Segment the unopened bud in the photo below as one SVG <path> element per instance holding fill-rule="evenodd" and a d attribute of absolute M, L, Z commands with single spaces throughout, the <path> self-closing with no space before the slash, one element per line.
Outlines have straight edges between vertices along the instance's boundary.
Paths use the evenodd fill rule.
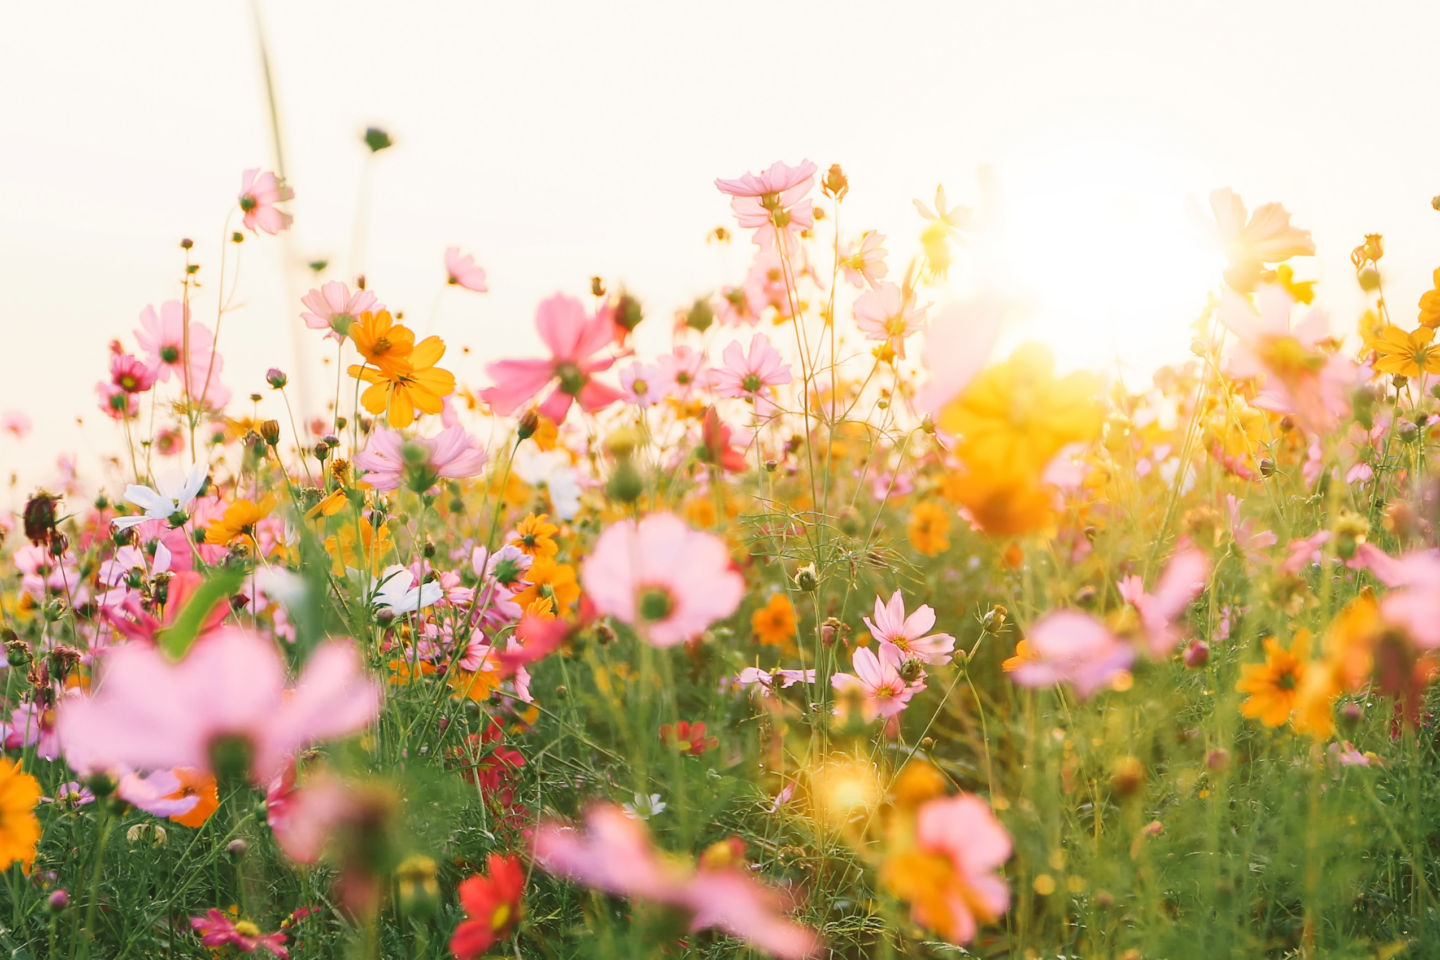
<path fill-rule="evenodd" d="M 984 630 L 989 633 L 996 634 L 1004 629 L 1008 615 L 1008 611 L 1004 606 L 995 605 L 981 617 L 981 623 Z"/>
<path fill-rule="evenodd" d="M 1145 779 L 1145 770 L 1143 764 L 1136 758 L 1128 755 L 1117 762 L 1112 772 L 1111 783 L 1113 789 L 1120 797 L 1128 797 L 1134 794 L 1143 786 Z"/>
<path fill-rule="evenodd" d="M 1276 471 L 1276 464 L 1273 459 L 1266 457 L 1262 457 L 1259 461 L 1258 465 L 1261 476 L 1267 478 L 1273 476 Z"/>
<path fill-rule="evenodd" d="M 1369 292 L 1376 290 L 1380 284 L 1380 276 L 1378 271 L 1374 266 L 1369 266 L 1359 271 L 1357 278 L 1360 286 L 1364 291 Z"/>
<path fill-rule="evenodd" d="M 830 167 L 822 181 L 822 191 L 825 195 L 834 199 L 838 202 L 843 200 L 848 192 L 848 180 L 838 162 Z"/>
<path fill-rule="evenodd" d="M 1340 711 L 1340 716 L 1343 724 L 1348 727 L 1352 728 L 1358 725 L 1363 718 L 1364 712 L 1360 704 L 1352 701 L 1343 705 Z"/>
<path fill-rule="evenodd" d="M 248 850 L 248 846 L 245 840 L 237 838 L 228 844 L 226 850 L 228 855 L 234 860 L 238 860 L 242 859 Z"/>
<path fill-rule="evenodd" d="M 921 430 L 928 435 L 934 435 L 936 431 L 936 427 L 932 415 L 927 413 L 922 419 L 921 424 Z"/>
<path fill-rule="evenodd" d="M 1401 419 L 1396 425 L 1395 432 L 1398 439 L 1405 443 L 1413 443 L 1418 440 L 1420 433 L 1419 427 L 1412 420 Z"/>
<path fill-rule="evenodd" d="M 182 249 L 188 250 L 194 247 L 193 240 L 186 238 L 179 243 Z"/>
<path fill-rule="evenodd" d="M 1190 351 L 1193 355 L 1203 358 L 1208 354 L 1209 350 L 1208 344 L 1202 339 L 1196 338 L 1191 341 L 1190 346 Z"/>
<path fill-rule="evenodd" d="M 1219 773 L 1225 771 L 1229 767 L 1231 760 L 1231 756 L 1228 750 L 1221 748 L 1217 748 L 1209 751 L 1206 756 L 1206 766 L 1212 772 Z"/>
<path fill-rule="evenodd" d="M 270 368 L 266 374 L 266 381 L 273 389 L 280 389 L 286 386 L 288 382 L 288 377 L 284 372 L 277 368 Z"/>
<path fill-rule="evenodd" d="M 276 419 L 262 421 L 259 426 L 259 433 L 263 440 L 273 448 L 277 446 L 280 439 L 280 425 Z"/>
<path fill-rule="evenodd" d="M 363 141 L 373 154 L 393 146 L 394 141 L 386 131 L 376 127 L 368 127 L 363 136 Z"/>
<path fill-rule="evenodd" d="M 614 312 L 614 320 L 615 324 L 628 332 L 632 332 L 644 318 L 642 305 L 638 299 L 627 293 L 622 293 L 615 305 Z"/>
<path fill-rule="evenodd" d="M 47 907 L 53 913 L 62 913 L 70 904 L 70 897 L 68 893 L 64 888 L 54 890 L 47 899 Z"/>
<path fill-rule="evenodd" d="M 711 326 L 714 320 L 714 310 L 709 300 L 705 298 L 698 298 L 687 312 L 685 316 L 685 325 L 703 334 Z"/>
<path fill-rule="evenodd" d="M 1210 653 L 1210 648 L 1208 644 L 1198 639 L 1191 642 L 1186 648 L 1184 654 L 1184 661 L 1187 667 L 1197 669 L 1207 665 Z"/>
<path fill-rule="evenodd" d="M 631 458 L 626 457 L 618 460 L 605 488 L 607 496 L 612 500 L 620 503 L 633 504 L 644 493 L 644 480 Z"/>
<path fill-rule="evenodd" d="M 522 415 L 517 426 L 517 438 L 522 441 L 528 439 L 533 436 L 538 428 L 540 416 L 535 408 L 531 408 Z"/>
<path fill-rule="evenodd" d="M 804 592 L 812 592 L 817 589 L 819 580 L 816 566 L 813 562 L 799 568 L 794 578 L 797 588 Z"/>
<path fill-rule="evenodd" d="M 590 286 L 591 294 L 596 297 L 603 297 L 606 293 L 606 285 L 604 279 L 599 276 L 592 276 L 590 279 Z"/>

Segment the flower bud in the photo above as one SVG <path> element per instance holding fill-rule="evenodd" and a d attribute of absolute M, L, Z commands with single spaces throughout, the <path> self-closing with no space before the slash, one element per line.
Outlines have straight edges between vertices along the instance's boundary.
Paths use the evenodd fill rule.
<path fill-rule="evenodd" d="M 693 304 L 685 316 L 685 325 L 703 334 L 711 326 L 714 320 L 714 310 L 709 300 L 705 298 L 698 298 Z"/>
<path fill-rule="evenodd" d="M 1229 767 L 1231 760 L 1231 756 L 1228 750 L 1221 748 L 1209 750 L 1206 756 L 1206 766 L 1211 772 L 1218 773 L 1225 771 Z"/>
<path fill-rule="evenodd" d="M 48 542 L 54 533 L 58 519 L 56 507 L 60 499 L 43 491 L 39 491 L 26 502 L 23 511 L 23 527 L 26 537 L 34 544 L 39 545 Z"/>
<path fill-rule="evenodd" d="M 23 667 L 31 662 L 32 656 L 29 645 L 24 641 L 12 635 L 12 639 L 8 640 L 5 645 L 7 662 L 13 667 Z"/>
<path fill-rule="evenodd" d="M 1136 758 L 1132 756 L 1127 756 L 1118 761 L 1113 768 L 1111 779 L 1112 789 L 1121 797 L 1129 797 L 1141 789 L 1145 781 L 1145 769 L 1142 763 Z"/>
<path fill-rule="evenodd" d="M 188 250 L 194 247 L 193 240 L 186 238 L 179 243 L 182 249 Z"/>
<path fill-rule="evenodd" d="M 288 377 L 284 372 L 277 368 L 270 368 L 266 374 L 266 381 L 273 389 L 280 389 L 286 386 L 288 382 Z"/>
<path fill-rule="evenodd" d="M 848 192 L 848 180 L 838 162 L 830 167 L 822 180 L 822 191 L 825 196 L 833 198 L 838 202 L 842 201 Z"/>
<path fill-rule="evenodd" d="M 540 418 L 538 412 L 535 408 L 531 408 L 522 415 L 517 426 L 517 439 L 521 441 L 528 439 L 533 436 L 538 428 Z"/>
<path fill-rule="evenodd" d="M 1364 714 L 1363 709 L 1359 703 L 1352 701 L 1347 703 L 1341 708 L 1340 713 L 1341 720 L 1344 725 L 1351 728 L 1356 727 L 1363 718 Z"/>
<path fill-rule="evenodd" d="M 226 850 L 231 859 L 237 861 L 243 858 L 249 848 L 245 840 L 237 838 L 228 844 Z"/>
<path fill-rule="evenodd" d="M 1398 439 L 1405 443 L 1413 443 L 1417 441 L 1420 435 L 1420 429 L 1412 420 L 1402 419 L 1396 424 L 1395 433 Z"/>
<path fill-rule="evenodd" d="M 643 308 L 639 300 L 630 294 L 622 292 L 614 307 L 614 321 L 616 325 L 628 332 L 633 332 L 643 319 Z"/>
<path fill-rule="evenodd" d="M 936 432 L 936 426 L 932 415 L 927 413 L 922 419 L 921 424 L 921 429 L 925 434 L 933 436 Z"/>
<path fill-rule="evenodd" d="M 799 568 L 794 578 L 795 583 L 798 589 L 804 592 L 814 592 L 818 587 L 819 578 L 816 566 L 813 562 Z"/>
<path fill-rule="evenodd" d="M 1208 354 L 1209 350 L 1208 344 L 1202 339 L 1196 338 L 1191 341 L 1189 350 L 1192 354 L 1203 359 Z"/>
<path fill-rule="evenodd" d="M 605 296 L 607 288 L 604 279 L 599 276 L 592 276 L 590 279 L 590 286 L 591 294 L 597 298 Z"/>
<path fill-rule="evenodd" d="M 269 446 L 273 448 L 277 446 L 280 439 L 280 425 L 277 420 L 270 419 L 261 422 L 259 426 L 259 431 L 262 438 Z"/>
<path fill-rule="evenodd" d="M 1273 476 L 1276 471 L 1276 464 L 1273 459 L 1266 457 L 1262 457 L 1258 462 L 1259 471 L 1262 477 L 1267 478 Z"/>
<path fill-rule="evenodd" d="M 995 605 L 981 617 L 982 628 L 988 633 L 997 634 L 1004 629 L 1008 615 L 1008 611 L 1004 606 Z"/>
<path fill-rule="evenodd" d="M 47 900 L 47 907 L 53 913 L 59 913 L 64 911 L 70 904 L 70 897 L 68 893 L 65 889 L 61 888 L 52 892 Z"/>
<path fill-rule="evenodd" d="M 1187 667 L 1195 669 L 1203 667 L 1207 664 L 1210 653 L 1210 646 L 1203 641 L 1198 639 L 1191 642 L 1186 648 L 1184 654 L 1184 661 Z"/>
<path fill-rule="evenodd" d="M 321 442 L 316 444 L 313 451 L 316 458 L 322 462 L 328 457 L 330 448 L 328 444 Z"/>
<path fill-rule="evenodd" d="M 387 132 L 377 127 L 368 127 L 363 135 L 363 141 L 373 154 L 389 148 L 395 143 Z"/>
<path fill-rule="evenodd" d="M 632 504 L 644 493 L 644 480 L 631 458 L 627 456 L 619 460 L 606 484 L 605 491 L 610 499 L 619 503 Z"/>
<path fill-rule="evenodd" d="M 1357 277 L 1360 287 L 1367 292 L 1371 292 L 1377 289 L 1380 284 L 1380 276 L 1378 270 L 1372 266 L 1368 266 L 1359 271 Z"/>

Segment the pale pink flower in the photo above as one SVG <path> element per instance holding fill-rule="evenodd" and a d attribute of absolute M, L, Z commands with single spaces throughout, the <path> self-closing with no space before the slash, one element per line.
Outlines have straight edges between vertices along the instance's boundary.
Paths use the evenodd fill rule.
<path fill-rule="evenodd" d="M 1266 559 L 1265 550 L 1278 542 L 1277 536 L 1271 531 L 1254 532 L 1254 519 L 1240 520 L 1239 508 L 1243 502 L 1232 494 L 1227 494 L 1226 500 L 1232 534 L 1237 548 L 1249 563 L 1258 565 Z"/>
<path fill-rule="evenodd" d="M 690 529 L 681 518 L 669 513 L 650 514 L 639 521 L 625 520 L 607 527 L 581 566 L 581 581 L 598 612 L 634 626 L 643 639 L 659 647 L 670 646 L 696 638 L 712 623 L 735 612 L 744 593 L 744 579 L 733 569 L 725 541 L 713 535 Z"/>
<path fill-rule="evenodd" d="M 342 342 L 354 322 L 365 312 L 378 312 L 385 309 L 383 305 L 378 303 L 374 294 L 366 290 L 357 290 L 352 294 L 344 282 L 332 281 L 325 284 L 319 289 L 313 289 L 301 299 L 302 305 L 308 308 L 300 314 L 309 329 L 327 329 L 326 338 Z"/>
<path fill-rule="evenodd" d="M 1395 588 L 1380 601 L 1380 613 L 1385 620 L 1405 629 L 1420 648 L 1427 650 L 1440 648 L 1440 558 L 1430 551 L 1418 551 L 1385 561 L 1372 555 L 1365 556 L 1369 569 L 1388 586 Z"/>
<path fill-rule="evenodd" d="M 488 458 L 487 452 L 459 425 L 443 430 L 433 438 L 407 437 L 384 427 L 378 427 L 372 434 L 365 450 L 353 456 L 354 465 L 366 471 L 361 480 L 378 490 L 395 490 L 404 482 L 417 492 L 429 491 L 440 479 L 458 479 L 476 476 L 483 470 Z"/>
<path fill-rule="evenodd" d="M 945 633 L 927 634 L 936 622 L 935 611 L 928 605 L 922 605 L 907 617 L 901 591 L 897 589 L 887 603 L 877 596 L 874 605 L 874 619 L 862 618 L 873 637 L 881 644 L 882 650 L 887 646 L 896 648 L 901 660 L 913 657 L 933 666 L 950 660 L 956 642 L 954 637 Z"/>
<path fill-rule="evenodd" d="M 916 408 L 923 413 L 934 414 L 960 394 L 973 378 L 986 364 L 998 335 L 1006 305 L 994 299 L 970 301 L 941 308 L 931 320 L 926 334 L 923 362 L 929 376 L 927 383 L 916 395 Z"/>
<path fill-rule="evenodd" d="M 204 917 L 196 916 L 190 918 L 191 925 L 202 937 L 202 945 L 214 948 L 230 945 L 245 953 L 252 953 L 261 947 L 282 960 L 288 960 L 289 954 L 284 945 L 287 939 L 287 935 L 279 931 L 269 934 L 260 934 L 257 928 L 254 933 L 241 930 L 238 925 L 218 909 L 210 908 Z"/>
<path fill-rule="evenodd" d="M 722 325 L 731 326 L 747 325 L 753 326 L 758 323 L 768 302 L 763 285 L 753 277 L 747 277 L 746 281 L 738 286 L 724 286 L 716 299 L 717 311 L 717 318 Z"/>
<path fill-rule="evenodd" d="M 182 302 L 173 300 L 162 303 L 159 314 L 148 304 L 140 314 L 140 327 L 133 330 L 137 343 L 146 356 L 146 363 L 155 370 L 160 381 L 169 381 L 172 374 L 184 377 L 187 347 L 191 364 L 207 365 L 213 349 L 213 336 L 208 326 L 193 319 L 188 325 L 188 345 L 186 329 L 187 310 Z"/>
<path fill-rule="evenodd" d="M 280 210 L 275 204 L 293 199 L 293 190 L 285 185 L 271 172 L 260 173 L 259 167 L 244 171 L 242 178 L 242 189 L 239 199 L 241 209 L 244 214 L 244 226 L 253 231 L 262 231 L 274 235 L 293 224 L 293 216 Z"/>
<path fill-rule="evenodd" d="M 649 408 L 665 397 L 664 387 L 665 381 L 658 367 L 637 363 L 633 363 L 620 373 L 621 386 L 627 400 L 642 408 Z"/>
<path fill-rule="evenodd" d="M 113 419 L 118 420 L 132 419 L 138 416 L 140 407 L 138 397 L 107 381 L 97 382 L 95 389 L 98 399 L 97 405 L 101 411 Z"/>
<path fill-rule="evenodd" d="M 55 727 L 55 710 L 43 708 L 32 701 L 25 701 L 13 709 L 8 723 L 0 723 L 0 742 L 5 749 L 18 750 L 35 745 L 37 756 L 48 761 L 60 757 L 60 748 Z"/>
<path fill-rule="evenodd" d="M 753 237 L 754 242 L 763 247 L 775 247 L 777 239 L 788 241 L 794 234 L 814 226 L 812 202 L 804 198 L 811 188 L 817 167 L 813 162 L 806 160 L 793 168 L 782 162 L 777 162 L 757 175 L 746 173 L 741 178 L 732 180 L 716 179 L 716 188 L 732 197 L 731 205 L 740 225 L 756 231 Z"/>
<path fill-rule="evenodd" d="M 703 354 L 686 345 L 677 345 L 670 354 L 663 355 L 657 359 L 657 391 L 681 401 L 688 400 L 706 380 L 705 358 Z"/>
<path fill-rule="evenodd" d="M 876 289 L 889 271 L 884 259 L 888 252 L 881 246 L 886 237 L 873 231 L 867 231 L 858 242 L 848 245 L 840 261 L 840 265 L 848 282 L 858 288 L 864 288 L 866 284 Z"/>
<path fill-rule="evenodd" d="M 461 255 L 458 247 L 448 247 L 445 252 L 445 261 L 449 284 L 457 285 L 476 292 L 488 292 L 485 270 L 475 264 L 474 257 L 468 254 Z"/>
<path fill-rule="evenodd" d="M 1209 561 L 1205 554 L 1192 546 L 1184 546 L 1176 552 L 1161 575 L 1154 594 L 1145 593 L 1142 579 L 1138 576 L 1127 577 L 1119 584 L 1119 592 L 1123 600 L 1135 607 L 1148 642 L 1151 655 L 1159 659 L 1171 652 L 1180 639 L 1175 621 L 1204 589 L 1209 572 Z"/>
<path fill-rule="evenodd" d="M 905 339 L 922 328 L 928 304 L 917 307 L 912 296 L 908 296 L 900 287 L 887 281 L 864 293 L 855 302 L 853 310 L 857 326 L 866 334 L 866 339 L 886 341 L 899 358 L 905 359 Z"/>
<path fill-rule="evenodd" d="M 1011 679 L 1023 686 L 1038 687 L 1069 683 L 1081 699 L 1086 698 L 1107 684 L 1118 674 L 1129 668 L 1135 657 L 1134 649 L 1116 637 L 1102 624 L 1090 616 L 1075 611 L 1063 610 L 1048 615 L 1035 624 L 1027 637 L 1029 658 L 1010 673 Z"/>
<path fill-rule="evenodd" d="M 21 574 L 21 591 L 42 605 L 53 596 L 65 597 L 74 607 L 83 604 L 89 597 L 88 590 L 79 575 L 74 554 L 67 549 L 59 558 L 54 557 L 46 547 L 29 543 L 25 543 L 14 551 L 12 559 L 15 567 Z"/>
<path fill-rule="evenodd" d="M 900 673 L 902 658 L 898 648 L 893 645 L 881 645 L 879 657 L 867 647 L 857 647 L 852 654 L 852 664 L 856 674 L 837 673 L 831 676 L 832 687 L 841 694 L 842 700 L 836 704 L 834 711 L 837 716 L 844 716 L 849 706 L 843 699 L 847 695 L 857 696 L 864 720 L 869 723 L 878 717 L 894 717 L 904 710 L 913 696 L 924 688 L 924 682 L 907 683 Z"/>
<path fill-rule="evenodd" d="M 1012 842 L 1008 833 L 994 816 L 987 804 L 976 796 L 962 793 L 957 796 L 932 799 L 920 806 L 916 819 L 916 843 L 921 849 L 947 858 L 953 872 L 944 888 L 942 900 L 948 917 L 935 916 L 929 907 L 936 905 L 929 898 L 912 902 L 912 917 L 922 926 L 952 933 L 956 943 L 966 944 L 976 936 L 979 923 L 994 923 L 1009 907 L 1009 893 L 1005 880 L 995 872 L 1012 854 Z"/>
<path fill-rule="evenodd" d="M 615 358 L 594 356 L 611 343 L 613 331 L 612 319 L 602 313 L 587 317 L 582 303 L 577 299 L 559 294 L 542 301 L 537 312 L 537 326 L 541 337 L 553 355 L 548 359 L 502 360 L 488 364 L 486 370 L 496 383 L 479 394 L 500 416 L 509 416 L 553 381 L 558 381 L 554 390 L 540 406 L 539 412 L 557 424 L 563 422 L 573 401 L 578 400 L 585 411 L 593 413 L 624 397 L 620 391 L 593 379 L 593 374 L 606 370 L 613 364 Z"/>
<path fill-rule="evenodd" d="M 723 352 L 724 366 L 711 370 L 711 384 L 718 396 L 755 399 L 767 388 L 789 383 L 792 379 L 791 370 L 764 334 L 757 333 L 752 337 L 748 354 L 738 341 L 731 342 Z"/>
<path fill-rule="evenodd" d="M 816 670 L 779 669 L 765 670 L 755 667 L 746 667 L 735 678 L 736 683 L 742 686 L 753 686 L 755 692 L 762 696 L 769 696 L 776 688 L 785 689 L 799 683 L 811 684 L 815 682 Z"/>
<path fill-rule="evenodd" d="M 22 411 L 10 410 L 0 413 L 0 430 L 11 434 L 17 439 L 24 439 L 32 429 L 33 425 L 29 416 Z"/>
<path fill-rule="evenodd" d="M 183 785 L 173 770 L 156 770 L 144 775 L 131 771 L 121 774 L 117 782 L 116 793 L 121 799 L 135 807 L 154 816 L 167 818 L 183 815 L 190 812 L 201 800 L 198 794 L 176 798 L 169 796 L 181 791 Z"/>
<path fill-rule="evenodd" d="M 1290 226 L 1290 214 L 1278 203 L 1269 203 L 1257 208 L 1247 221 L 1247 210 L 1241 198 L 1229 187 L 1214 190 L 1208 199 L 1215 219 L 1214 235 L 1231 263 L 1224 276 L 1231 287 L 1243 293 L 1253 289 L 1264 264 L 1279 263 L 1296 256 L 1309 256 L 1315 254 L 1315 246 L 1309 232 Z"/>
<path fill-rule="evenodd" d="M 266 798 L 266 819 L 278 844 L 288 857 L 298 863 L 312 864 L 318 861 L 336 826 L 351 816 L 356 804 L 353 789 L 325 769 L 311 776 L 303 787 L 297 787 L 295 766 L 292 762 L 283 767 L 269 783 Z"/>
<path fill-rule="evenodd" d="M 531 842 L 536 864 L 548 872 L 606 893 L 676 907 L 689 913 L 691 933 L 713 927 L 785 960 L 795 960 L 816 955 L 822 945 L 816 933 L 783 917 L 784 898 L 778 891 L 764 886 L 735 867 L 702 866 L 697 871 L 688 863 L 660 855 L 643 823 L 609 804 L 592 807 L 587 813 L 583 830 L 555 821 L 542 823 Z"/>
<path fill-rule="evenodd" d="M 227 627 L 199 640 L 184 659 L 174 664 L 160 650 L 138 645 L 120 646 L 107 655 L 100 683 L 92 696 L 61 703 L 58 720 L 59 737 L 68 762 L 79 772 L 123 766 L 145 770 L 179 766 L 213 770 L 212 750 L 237 740 L 249 752 L 251 777 L 258 783 L 267 783 L 296 751 L 319 741 L 345 736 L 365 728 L 379 714 L 381 687 L 366 676 L 360 657 L 352 644 L 330 641 L 315 649 L 293 688 L 286 688 L 284 660 L 272 641 L 236 627 Z"/>

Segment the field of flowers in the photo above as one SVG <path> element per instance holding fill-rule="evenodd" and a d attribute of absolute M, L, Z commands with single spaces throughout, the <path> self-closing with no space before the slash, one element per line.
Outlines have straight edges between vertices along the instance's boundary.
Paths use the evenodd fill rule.
<path fill-rule="evenodd" d="M 115 334 L 97 403 L 113 423 L 118 486 L 60 473 L 1 521 L 0 612 L 6 657 L 0 774 L 0 944 L 9 957 L 629 957 L 1383 958 L 1440 956 L 1440 786 L 1430 688 L 1440 666 L 1440 484 L 1428 474 L 1440 374 L 1440 289 L 1388 310 L 1381 236 L 1366 236 L 1351 257 L 1370 308 L 1359 318 L 1328 318 L 1287 261 L 1316 251 L 1278 202 L 1250 209 L 1228 188 L 1210 195 L 1214 234 L 1230 262 L 1194 328 L 1193 358 L 1134 394 L 1088 373 L 1061 374 L 1041 343 L 994 355 L 1005 305 L 982 299 L 936 306 L 938 281 L 957 269 L 971 211 L 936 197 L 915 203 L 921 254 L 905 266 L 887 261 L 886 238 L 846 221 L 846 174 L 805 161 L 715 181 L 736 215 L 711 241 L 753 246 L 753 267 L 735 283 L 665 318 L 598 276 L 587 300 L 558 294 L 535 307 L 545 357 L 488 359 L 485 383 L 457 384 L 439 337 L 421 337 L 359 277 L 316 282 L 293 315 L 334 351 L 328 415 L 297 419 L 281 369 L 231 392 L 220 347 L 225 317 L 190 314 L 202 271 L 231 303 L 243 249 L 289 228 L 291 190 L 272 173 L 245 172 L 224 264 L 195 264 L 188 240 L 178 249 L 176 295 Z M 488 277 L 469 255 L 445 252 L 449 283 L 483 296 Z M 673 324 L 668 353 L 637 354 L 632 335 L 639 324 Z M 16 410 L 0 423 L 23 447 L 29 420 Z"/>

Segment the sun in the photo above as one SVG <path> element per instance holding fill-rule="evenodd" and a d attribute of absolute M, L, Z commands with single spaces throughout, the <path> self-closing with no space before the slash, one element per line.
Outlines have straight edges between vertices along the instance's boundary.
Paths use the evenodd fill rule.
<path fill-rule="evenodd" d="M 981 280 L 1016 305 L 1001 340 L 1000 350 L 1029 339 L 1049 344 L 1062 366 L 1116 374 L 1132 386 L 1143 385 L 1157 366 L 1187 360 L 1193 333 L 1191 325 L 1204 308 L 1224 262 L 1220 254 L 1206 245 L 1193 198 L 1209 190 L 1196 161 L 1121 137 L 1083 135 L 1033 142 L 995 173 L 992 208 L 973 252 Z"/>

